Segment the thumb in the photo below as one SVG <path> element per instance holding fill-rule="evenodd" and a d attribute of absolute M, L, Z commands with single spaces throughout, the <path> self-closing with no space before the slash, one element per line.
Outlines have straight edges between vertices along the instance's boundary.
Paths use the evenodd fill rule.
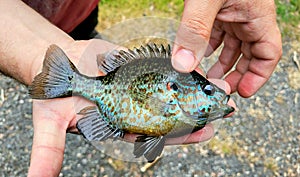
<path fill-rule="evenodd" d="M 199 64 L 201 59 L 204 55 L 207 49 L 213 24 L 215 20 L 217 14 L 221 8 L 224 2 L 221 0 L 216 1 L 214 0 L 185 0 L 184 10 L 183 13 L 181 23 L 178 29 L 177 34 L 174 45 L 172 55 L 172 61 L 173 67 L 179 71 L 184 72 L 189 72 L 195 69 Z"/>

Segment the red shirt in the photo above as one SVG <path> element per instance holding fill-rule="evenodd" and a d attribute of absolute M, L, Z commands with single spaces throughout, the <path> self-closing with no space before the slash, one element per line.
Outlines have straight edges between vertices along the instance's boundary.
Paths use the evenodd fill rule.
<path fill-rule="evenodd" d="M 57 26 L 61 29 L 68 33 L 70 32 L 86 18 L 95 8 L 98 4 L 99 0 L 21 0 L 24 2 L 50 21 L 52 23 Z"/>

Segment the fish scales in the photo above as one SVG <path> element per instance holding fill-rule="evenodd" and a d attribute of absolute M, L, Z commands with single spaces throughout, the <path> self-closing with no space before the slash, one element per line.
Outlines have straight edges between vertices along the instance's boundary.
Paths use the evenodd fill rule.
<path fill-rule="evenodd" d="M 72 83 L 73 91 L 73 95 L 80 95 L 103 106 L 100 107 L 100 112 L 106 115 L 104 119 L 108 120 L 118 128 L 134 133 L 153 135 L 160 135 L 168 133 L 173 128 L 174 120 L 172 119 L 167 119 L 166 117 L 160 116 L 160 112 L 151 110 L 150 106 L 151 102 L 145 102 L 146 98 L 152 95 L 153 91 L 160 90 L 160 94 L 164 94 L 162 89 L 153 87 L 156 82 L 162 82 L 163 79 L 166 79 L 166 73 L 158 73 L 158 71 L 165 70 L 167 69 L 166 61 L 159 58 L 155 59 L 152 59 L 140 61 L 135 65 L 135 61 L 125 68 L 120 68 L 114 72 L 109 74 L 105 77 L 92 79 L 80 74 L 75 74 L 75 78 Z M 144 66 L 144 68 L 138 72 L 133 72 L 139 65 Z M 153 65 L 149 65 L 152 63 L 156 63 Z M 150 69 L 153 72 L 149 73 Z"/>
<path fill-rule="evenodd" d="M 30 95 L 36 99 L 46 99 L 76 95 L 94 102 L 97 106 L 88 107 L 79 112 L 84 116 L 77 123 L 77 128 L 88 141 L 103 141 L 113 138 L 123 138 L 125 133 L 132 133 L 139 134 L 134 144 L 133 154 L 137 157 L 144 156 L 148 161 L 152 161 L 161 154 L 166 138 L 171 137 L 176 137 L 191 133 L 202 128 L 211 121 L 221 118 L 234 111 L 232 107 L 227 105 L 229 95 L 195 71 L 188 73 L 179 73 L 172 67 L 171 60 L 171 50 L 169 45 L 167 46 L 152 44 L 148 44 L 145 46 L 126 51 L 114 51 L 105 55 L 99 55 L 97 60 L 99 68 L 107 76 L 93 77 L 89 77 L 80 73 L 60 48 L 54 45 L 49 48 L 46 54 L 42 73 L 36 76 L 32 84 L 29 88 Z"/>

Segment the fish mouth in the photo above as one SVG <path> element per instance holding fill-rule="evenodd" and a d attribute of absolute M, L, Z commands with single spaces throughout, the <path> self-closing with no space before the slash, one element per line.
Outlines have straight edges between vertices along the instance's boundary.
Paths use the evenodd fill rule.
<path fill-rule="evenodd" d="M 223 101 L 223 104 L 226 106 L 222 109 L 224 110 L 224 114 L 223 117 L 224 117 L 235 111 L 234 107 L 233 107 L 229 105 L 227 105 L 228 102 L 230 98 L 230 95 L 226 95 Z"/>
<path fill-rule="evenodd" d="M 227 104 L 230 98 L 230 95 L 226 95 L 223 100 L 223 104 Z"/>
<path fill-rule="evenodd" d="M 227 106 L 224 112 L 225 112 L 224 117 L 235 111 L 235 109 L 231 106 Z"/>
<path fill-rule="evenodd" d="M 234 107 L 231 106 L 227 104 L 230 98 L 230 95 L 226 95 L 223 100 L 222 103 L 223 104 L 221 108 L 221 112 L 220 110 L 215 112 L 210 112 L 209 115 L 207 122 L 208 123 L 212 122 L 214 121 L 225 117 L 231 113 L 235 111 Z"/>

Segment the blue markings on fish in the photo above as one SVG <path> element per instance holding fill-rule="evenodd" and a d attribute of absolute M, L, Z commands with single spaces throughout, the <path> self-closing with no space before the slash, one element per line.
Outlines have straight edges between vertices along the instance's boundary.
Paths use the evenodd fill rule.
<path fill-rule="evenodd" d="M 125 133 L 134 133 L 140 135 L 135 139 L 133 154 L 137 157 L 143 156 L 150 162 L 156 159 L 161 153 L 165 144 L 166 138 L 182 136 L 201 129 L 208 123 L 214 120 L 222 118 L 235 110 L 232 107 L 227 105 L 229 99 L 229 95 L 195 71 L 188 73 L 181 73 L 173 69 L 171 62 L 171 51 L 170 46 L 158 45 L 152 43 L 141 47 L 126 51 L 114 51 L 106 55 L 99 55 L 97 60 L 99 69 L 107 75 L 96 77 L 88 77 L 80 73 L 62 50 L 57 45 L 51 45 L 47 51 L 43 65 L 42 72 L 35 77 L 33 82 L 29 88 L 29 93 L 33 99 L 47 99 L 77 95 L 94 102 L 97 106 L 92 106 L 85 108 L 80 112 L 84 117 L 77 122 L 77 128 L 88 141 L 103 141 L 109 139 L 123 138 Z"/>

